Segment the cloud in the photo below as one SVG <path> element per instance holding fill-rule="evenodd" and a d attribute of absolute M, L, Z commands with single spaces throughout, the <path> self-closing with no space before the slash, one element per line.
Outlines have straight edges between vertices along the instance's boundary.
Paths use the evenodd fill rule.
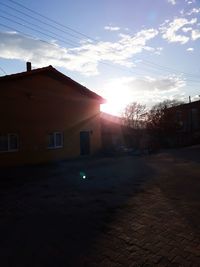
<path fill-rule="evenodd" d="M 185 0 L 185 2 L 189 5 L 190 5 L 196 2 L 196 0 Z"/>
<path fill-rule="evenodd" d="M 190 100 L 195 101 L 200 100 L 200 95 L 196 95 L 190 98 L 192 99 Z"/>
<path fill-rule="evenodd" d="M 193 14 L 197 14 L 200 13 L 200 8 L 194 8 L 192 9 L 188 12 L 187 13 L 188 17 L 189 16 Z"/>
<path fill-rule="evenodd" d="M 193 30 L 192 29 L 191 27 L 184 27 L 183 26 L 182 31 L 186 33 Z"/>
<path fill-rule="evenodd" d="M 82 72 L 88 74 L 93 73 L 91 74 L 97 73 L 97 63 L 91 60 L 87 62 L 84 58 L 79 58 L 71 52 L 70 54 L 70 49 L 65 48 L 58 45 L 53 40 L 51 43 L 45 42 L 35 38 L 31 38 L 26 36 L 23 36 L 15 32 L 0 32 L 0 41 L 1 39 L 0 48 L 0 52 L 1 58 L 12 59 L 16 59 L 24 61 L 31 61 L 35 67 L 41 67 L 49 65 L 53 65 L 59 67 L 63 67 L 69 70 Z"/>
<path fill-rule="evenodd" d="M 200 30 L 193 30 L 192 33 L 192 40 L 196 40 L 200 38 Z"/>
<path fill-rule="evenodd" d="M 59 67 L 65 67 L 67 70 L 76 71 L 86 75 L 94 75 L 98 74 L 98 64 L 103 61 L 107 61 L 113 63 L 129 67 L 134 65 L 131 61 L 133 55 L 140 53 L 145 50 L 153 52 L 157 49 L 147 46 L 147 42 L 154 38 L 158 33 L 158 31 L 154 29 L 147 29 L 139 32 L 134 35 L 120 35 L 118 42 L 106 42 L 101 41 L 94 43 L 89 42 L 85 43 L 80 43 L 80 45 L 74 48 L 66 48 L 59 46 L 54 40 L 52 43 L 42 42 L 38 39 L 20 35 L 19 33 L 13 32 L 0 32 L 0 54 L 2 58 L 23 60 L 32 62 L 36 67 L 45 66 L 50 64 Z"/>
<path fill-rule="evenodd" d="M 116 27 L 115 25 L 115 27 L 111 26 L 105 26 L 104 29 L 110 31 L 119 31 L 120 29 L 120 27 Z"/>
<path fill-rule="evenodd" d="M 167 0 L 168 2 L 169 3 L 173 5 L 177 4 L 176 3 L 176 0 Z"/>
<path fill-rule="evenodd" d="M 177 42 L 183 44 L 187 43 L 190 39 L 190 37 L 186 35 L 182 34 L 190 30 L 192 30 L 189 28 L 184 26 L 196 24 L 197 23 L 197 19 L 195 18 L 190 19 L 192 20 L 188 20 L 185 18 L 175 18 L 172 22 L 168 22 L 161 26 L 160 29 L 163 34 L 162 37 L 171 43 L 172 42 Z M 183 32 L 181 34 L 177 34 L 178 30 L 179 31 Z"/>
<path fill-rule="evenodd" d="M 190 48 L 192 47 L 188 48 L 187 47 L 187 51 L 192 52 L 194 51 L 194 48 Z"/>
<path fill-rule="evenodd" d="M 143 79 L 135 79 L 132 81 L 132 85 L 136 88 L 140 88 L 140 90 L 145 91 L 175 91 L 181 87 L 185 86 L 185 82 L 181 79 L 179 77 L 172 75 L 174 76 L 166 76 L 158 78 L 146 77 Z"/>
<path fill-rule="evenodd" d="M 146 104 L 149 106 L 158 102 L 162 101 L 166 99 L 173 99 L 173 96 L 181 94 L 181 88 L 186 85 L 184 80 L 180 77 L 173 75 L 169 76 L 164 76 L 155 78 L 153 77 L 134 77 L 126 76 L 118 78 L 112 79 L 106 83 L 100 88 L 102 89 L 101 94 L 109 100 L 113 100 L 113 94 L 117 99 L 121 99 L 119 105 L 125 107 L 129 103 L 134 101 Z"/>
<path fill-rule="evenodd" d="M 146 93 L 155 91 L 164 92 L 170 92 L 179 90 L 181 87 L 185 86 L 185 81 L 179 77 L 174 75 L 170 75 L 168 76 L 164 76 L 156 78 L 148 76 L 140 78 L 141 77 L 122 77 L 110 80 L 107 84 L 107 88 L 113 88 L 114 91 L 116 87 L 117 88 L 122 88 L 119 90 L 131 90 L 131 92 L 142 92 L 146 92 Z"/>

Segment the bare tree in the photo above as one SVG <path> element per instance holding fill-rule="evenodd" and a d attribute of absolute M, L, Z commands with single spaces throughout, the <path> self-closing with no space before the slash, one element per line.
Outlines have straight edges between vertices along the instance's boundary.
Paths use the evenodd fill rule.
<path fill-rule="evenodd" d="M 131 103 L 125 107 L 124 111 L 122 115 L 123 120 L 125 125 L 129 127 L 134 129 L 138 129 L 144 127 L 145 119 L 146 113 L 147 115 L 146 106 L 136 102 L 133 102 Z"/>
<path fill-rule="evenodd" d="M 144 144 L 145 126 L 147 113 L 146 106 L 136 102 L 133 102 L 126 106 L 122 115 L 123 120 L 125 127 L 125 134 L 124 134 L 126 142 L 128 146 L 137 149 L 145 148 L 142 144 Z"/>
<path fill-rule="evenodd" d="M 166 100 L 164 101 L 159 103 L 153 106 L 149 112 L 148 113 L 148 120 L 147 118 L 148 123 L 148 127 L 154 129 L 161 129 L 165 130 L 170 127 L 170 128 L 175 126 L 173 121 L 174 117 L 172 116 L 174 112 L 174 110 L 169 108 L 171 108 L 184 103 L 183 102 L 176 100 Z"/>
<path fill-rule="evenodd" d="M 149 112 L 148 111 L 147 124 L 147 128 L 151 136 L 151 140 L 153 140 L 160 144 L 162 146 L 166 141 L 168 139 L 174 134 L 175 134 L 178 128 L 178 124 L 176 120 L 175 111 L 176 110 L 172 108 L 174 107 L 184 103 L 183 102 L 176 100 L 166 100 L 164 101 L 159 103 L 153 106 Z"/>

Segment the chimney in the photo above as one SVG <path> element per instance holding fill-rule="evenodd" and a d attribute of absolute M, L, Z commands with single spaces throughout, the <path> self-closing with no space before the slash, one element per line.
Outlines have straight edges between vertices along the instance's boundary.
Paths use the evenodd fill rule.
<path fill-rule="evenodd" d="M 27 72 L 31 71 L 31 62 L 26 62 Z"/>

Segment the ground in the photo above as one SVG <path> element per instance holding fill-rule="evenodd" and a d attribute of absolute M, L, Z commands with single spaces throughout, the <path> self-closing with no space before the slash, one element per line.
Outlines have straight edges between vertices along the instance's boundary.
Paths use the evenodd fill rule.
<path fill-rule="evenodd" d="M 66 267 L 73 266 L 77 267 L 136 266 L 200 266 L 200 146 L 173 150 L 163 151 L 157 154 L 142 156 L 125 156 L 89 158 L 34 167 L 25 167 L 1 170 L 0 211 L 0 266 L 18 266 L 43 267 L 47 266 Z M 83 180 L 83 174 L 87 176 Z"/>

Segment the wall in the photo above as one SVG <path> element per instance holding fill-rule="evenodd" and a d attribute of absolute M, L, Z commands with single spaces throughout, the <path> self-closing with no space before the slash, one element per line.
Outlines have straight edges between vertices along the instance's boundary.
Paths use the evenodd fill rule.
<path fill-rule="evenodd" d="M 177 124 L 178 125 L 177 130 L 174 135 L 174 136 L 169 138 L 169 142 L 172 146 L 176 145 L 181 146 L 196 144 L 200 144 L 200 101 L 197 101 L 185 104 L 184 104 L 171 108 L 173 118 L 172 118 Z"/>
<path fill-rule="evenodd" d="M 87 130 L 91 132 L 91 154 L 96 153 L 101 147 L 100 122 L 100 103 L 97 101 L 82 95 L 73 88 L 59 81 L 47 76 L 37 74 L 37 76 L 28 76 L 21 79 L 11 81 L 1 82 L 0 95 L 0 133 L 19 133 L 20 148 L 18 152 L 12 152 L 0 153 L 0 166 L 8 165 L 29 164 L 75 157 L 80 155 L 80 139 L 79 135 L 81 130 Z M 64 132 L 64 148 L 58 149 L 47 149 L 47 134 L 54 131 Z"/>

